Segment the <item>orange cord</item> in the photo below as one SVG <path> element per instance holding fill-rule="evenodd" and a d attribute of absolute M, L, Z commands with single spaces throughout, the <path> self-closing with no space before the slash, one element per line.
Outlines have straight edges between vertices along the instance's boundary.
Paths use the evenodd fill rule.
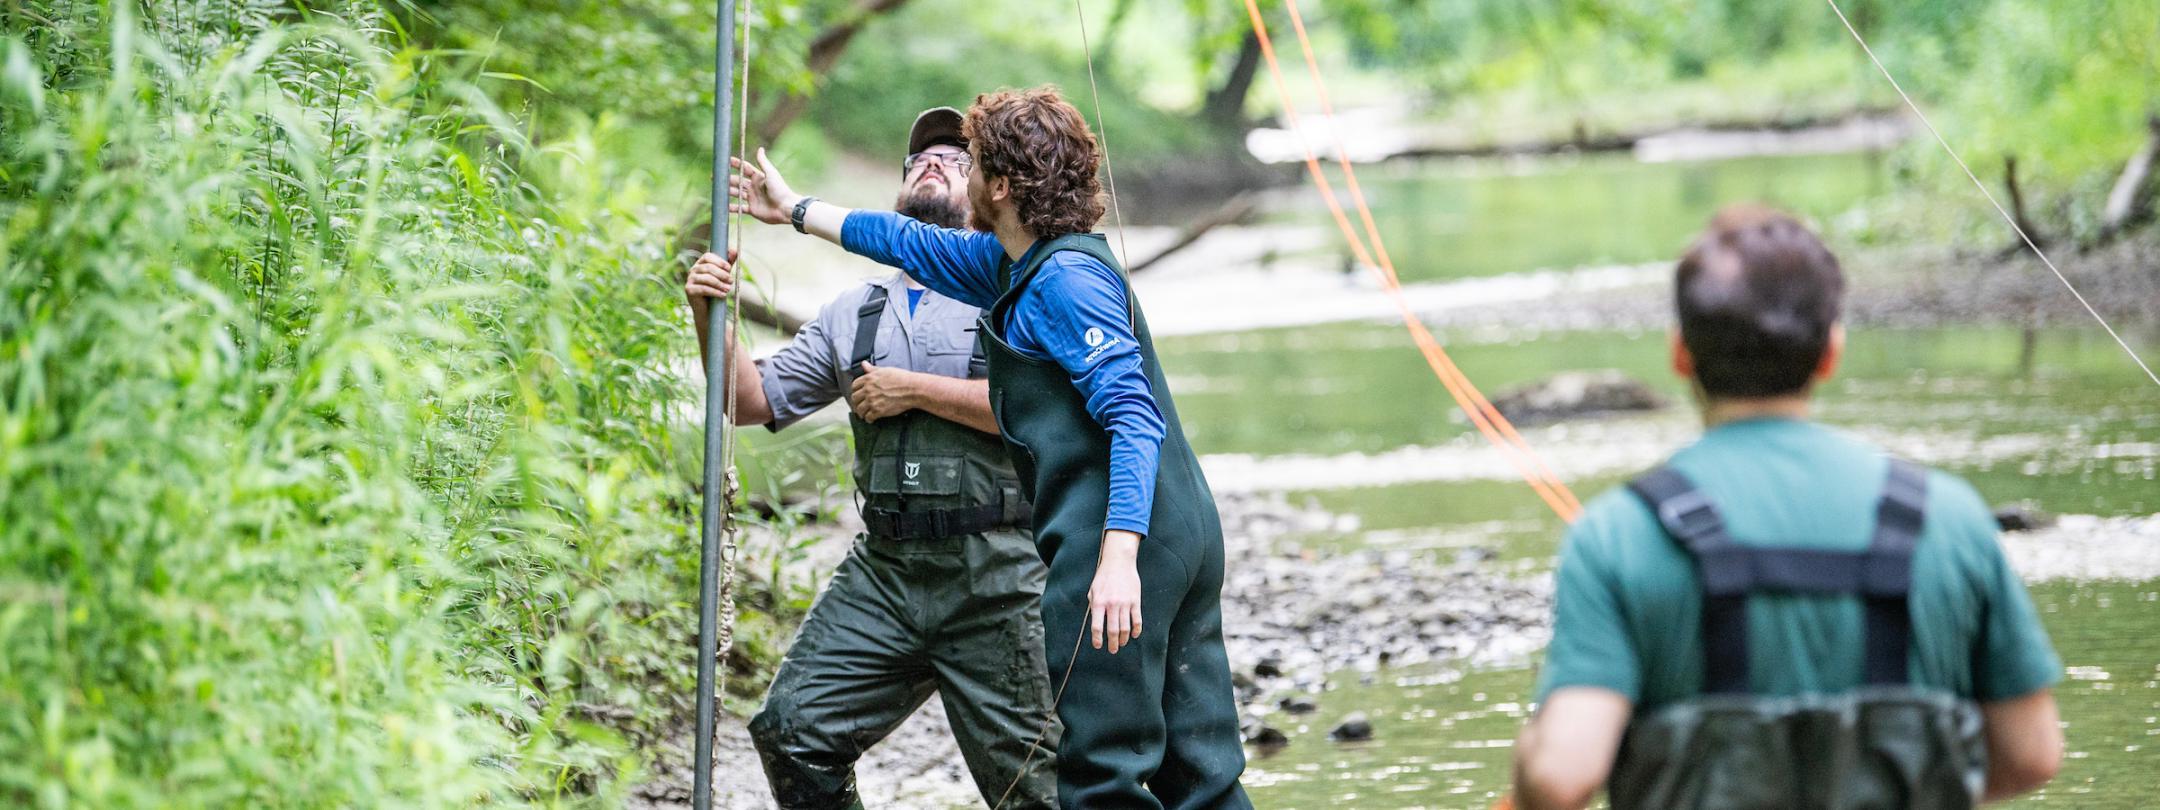
<path fill-rule="evenodd" d="M 1307 169 L 1316 182 L 1333 217 L 1359 262 L 1375 269 L 1427 363 L 1477 429 L 1497 447 L 1544 502 L 1564 520 L 1572 522 L 1582 510 L 1578 499 L 1510 424 L 1459 369 L 1409 305 L 1338 134 L 1335 136 L 1336 157 L 1374 250 L 1369 250 L 1354 228 L 1298 124 L 1297 113 L 1256 0 L 1245 0 L 1245 5 L 1273 81 L 1282 100 L 1289 129 L 1298 139 Z M 1334 115 L 1295 0 L 1285 0 L 1325 114 Z"/>

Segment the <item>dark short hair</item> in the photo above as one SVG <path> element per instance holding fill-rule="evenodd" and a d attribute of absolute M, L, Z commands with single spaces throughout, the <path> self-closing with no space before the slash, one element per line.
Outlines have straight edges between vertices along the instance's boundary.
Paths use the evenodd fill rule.
<path fill-rule="evenodd" d="M 966 113 L 962 133 L 974 150 L 978 171 L 1009 181 L 1022 226 L 1039 239 L 1090 231 L 1105 211 L 1096 170 L 1101 157 L 1096 140 L 1079 111 L 1063 99 L 1055 87 L 1047 85 L 1027 90 L 1005 90 L 979 95 Z"/>
<path fill-rule="evenodd" d="M 1818 368 L 1839 317 L 1845 284 L 1838 260 L 1810 230 L 1787 214 L 1755 206 L 1738 206 L 1722 210 L 1677 265 L 1675 295 L 1681 339 L 1694 360 L 1697 381 L 1710 397 L 1761 397 L 1787 395 L 1804 391 Z"/>

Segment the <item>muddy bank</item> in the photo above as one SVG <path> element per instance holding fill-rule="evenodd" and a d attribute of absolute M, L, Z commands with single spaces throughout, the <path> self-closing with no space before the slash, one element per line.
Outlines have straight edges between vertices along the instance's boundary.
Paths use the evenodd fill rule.
<path fill-rule="evenodd" d="M 1271 493 L 1225 496 L 1219 503 L 1226 534 L 1227 574 L 1223 597 L 1226 643 L 1248 718 L 1264 715 L 1282 695 L 1319 690 L 1329 672 L 1438 660 L 1492 663 L 1519 662 L 1547 642 L 1549 582 L 1543 575 L 1514 576 L 1481 563 L 1489 552 L 1471 547 L 1443 564 L 1426 555 L 1374 551 L 1335 555 L 1314 554 L 1297 543 L 1300 536 L 1345 528 L 1341 518 Z M 870 749 L 856 771 L 867 806 L 932 808 L 980 804 L 935 698 L 883 743 Z M 722 808 L 767 808 L 772 802 L 742 717 L 723 717 L 718 730 L 715 805 Z M 687 808 L 691 794 L 690 729 L 686 724 L 646 749 L 650 778 L 633 790 L 632 808 Z M 812 557 L 829 562 L 844 552 L 855 530 L 840 524 L 825 532 Z"/>

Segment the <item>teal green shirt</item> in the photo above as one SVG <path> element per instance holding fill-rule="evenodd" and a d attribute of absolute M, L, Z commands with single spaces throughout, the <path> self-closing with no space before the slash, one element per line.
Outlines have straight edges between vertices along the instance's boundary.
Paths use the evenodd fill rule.
<path fill-rule="evenodd" d="M 1540 678 L 1538 700 L 1561 687 L 1590 686 L 1617 691 L 1645 710 L 1699 694 L 1703 676 L 1699 581 L 1692 558 L 1665 533 L 1648 506 L 1623 487 L 1595 498 L 1567 533 L 1556 577 L 1555 631 Z M 2007 567 L 1991 510 L 1968 484 L 1950 474 L 1929 472 L 1924 533 L 1915 547 L 1909 608 L 1913 630 L 1908 669 L 1915 685 L 1938 688 L 1984 702 L 2021 696 L 2055 683 L 2063 671 L 2020 579 Z M 1761 418 L 1718 426 L 1669 460 L 1717 506 L 1734 541 L 1742 545 L 1857 550 L 1867 547 L 1888 463 L 1882 452 L 1838 431 L 1804 421 Z M 1862 683 L 1864 640 L 1862 604 L 1858 597 L 1766 594 L 1749 598 L 1750 688 L 1760 695 L 1843 692 Z"/>

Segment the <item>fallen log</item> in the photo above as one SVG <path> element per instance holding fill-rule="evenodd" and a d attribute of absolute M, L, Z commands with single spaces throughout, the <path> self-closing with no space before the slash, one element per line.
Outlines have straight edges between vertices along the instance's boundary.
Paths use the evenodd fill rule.
<path fill-rule="evenodd" d="M 1127 272 L 1131 274 L 1144 270 L 1167 257 L 1192 245 L 1208 232 L 1220 226 L 1245 221 L 1253 212 L 1255 205 L 1249 194 L 1241 193 L 1234 196 L 1210 213 L 1186 225 L 1170 245 L 1143 260 L 1133 263 Z"/>

